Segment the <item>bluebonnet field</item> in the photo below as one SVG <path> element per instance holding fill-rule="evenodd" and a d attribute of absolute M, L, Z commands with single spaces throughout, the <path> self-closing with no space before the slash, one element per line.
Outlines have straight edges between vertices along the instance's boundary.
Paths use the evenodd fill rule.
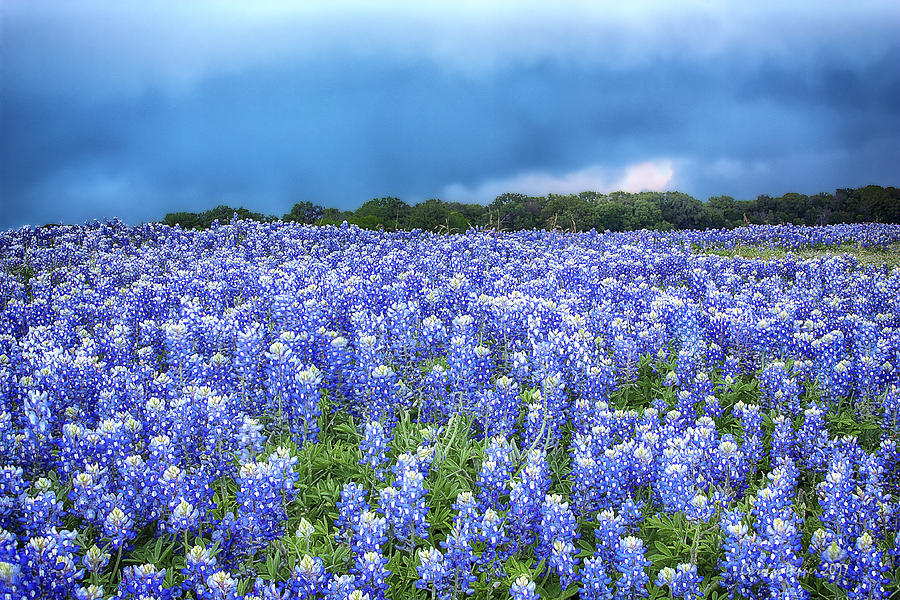
<path fill-rule="evenodd" d="M 900 459 L 900 269 L 860 264 L 850 255 L 764 261 L 702 252 L 750 244 L 787 250 L 856 245 L 878 250 L 900 241 L 900 226 L 747 227 L 729 231 L 586 233 L 472 231 L 454 236 L 236 221 L 198 233 L 154 224 L 131 228 L 117 222 L 18 230 L 0 235 L 0 592 L 7 598 L 233 599 L 531 598 L 884 598 L 897 589 Z"/>

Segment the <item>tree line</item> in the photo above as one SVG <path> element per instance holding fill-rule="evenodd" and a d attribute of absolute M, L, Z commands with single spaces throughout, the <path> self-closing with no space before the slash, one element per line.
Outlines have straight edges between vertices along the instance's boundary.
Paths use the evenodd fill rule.
<path fill-rule="evenodd" d="M 600 193 L 584 192 L 578 194 L 537 196 L 509 193 L 498 196 L 489 204 L 462 203 L 431 199 L 412 205 L 394 197 L 371 199 L 354 211 L 343 211 L 306 201 L 295 204 L 289 212 L 279 217 L 223 206 L 199 213 L 186 212 L 168 213 L 164 219 L 165 224 L 197 229 L 207 228 L 215 221 L 228 222 L 236 212 L 239 218 L 266 221 L 280 220 L 308 224 L 339 224 L 345 221 L 369 229 L 402 230 L 418 229 L 454 233 L 478 226 L 504 230 L 540 229 L 618 231 L 645 229 L 667 230 L 676 229 L 730 228 L 748 224 L 777 224 L 786 223 L 812 225 L 863 222 L 883 222 L 900 223 L 900 188 L 870 185 L 863 187 L 813 195 L 789 193 L 779 197 L 760 195 L 754 200 L 737 200 L 729 196 L 714 196 L 704 202 L 681 192 Z"/>

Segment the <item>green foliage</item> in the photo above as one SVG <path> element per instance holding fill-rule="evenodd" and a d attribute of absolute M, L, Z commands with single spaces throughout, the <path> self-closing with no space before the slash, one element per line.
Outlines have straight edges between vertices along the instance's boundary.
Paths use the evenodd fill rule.
<path fill-rule="evenodd" d="M 863 247 L 857 244 L 844 244 L 828 247 L 806 248 L 794 250 L 750 245 L 746 246 L 742 245 L 727 248 L 719 247 L 705 248 L 695 247 L 694 251 L 728 257 L 737 257 L 767 261 L 774 260 L 782 260 L 790 257 L 800 260 L 823 258 L 844 254 L 854 257 L 861 265 L 885 266 L 890 268 L 900 266 L 900 244 L 894 244 L 883 247 Z"/>
<path fill-rule="evenodd" d="M 305 201 L 295 204 L 281 220 L 307 224 L 339 224 L 345 221 L 366 229 L 391 231 L 416 229 L 447 233 L 461 233 L 474 226 L 511 231 L 534 229 L 577 231 L 611 231 L 729 228 L 748 224 L 767 224 L 789 223 L 810 225 L 849 222 L 900 222 L 900 189 L 873 185 L 855 189 L 839 189 L 833 194 L 822 193 L 811 196 L 791 192 L 777 198 L 761 195 L 754 200 L 740 201 L 728 196 L 715 196 L 704 202 L 678 191 L 630 193 L 619 191 L 608 194 L 588 191 L 579 194 L 536 196 L 514 193 L 500 194 L 489 205 L 448 202 L 433 198 L 411 206 L 398 198 L 386 197 L 369 200 L 354 211 L 342 211 Z M 221 206 L 201 213 L 181 212 L 166 214 L 165 224 L 198 229 L 208 228 L 213 221 L 228 222 L 235 211 L 241 219 L 266 221 L 274 218 L 244 209 Z"/>
<path fill-rule="evenodd" d="M 291 211 L 283 216 L 282 220 L 286 222 L 296 222 L 306 224 L 314 224 L 325 217 L 325 208 L 321 206 L 313 204 L 308 201 L 295 204 L 292 208 Z"/>
<path fill-rule="evenodd" d="M 366 202 L 354 212 L 354 221 L 362 227 L 373 228 L 382 228 L 390 231 L 408 228 L 411 207 L 405 202 L 395 197 L 387 197 L 370 200 Z M 358 223 L 357 219 L 361 220 L 365 225 Z M 374 227 L 370 226 L 374 222 Z"/>
<path fill-rule="evenodd" d="M 168 213 L 163 221 L 166 225 L 173 226 L 178 225 L 185 229 L 208 229 L 216 220 L 223 224 L 231 221 L 235 214 L 239 219 L 261 221 L 274 221 L 275 217 L 253 212 L 243 207 L 233 208 L 223 205 L 200 213 L 184 212 Z"/>

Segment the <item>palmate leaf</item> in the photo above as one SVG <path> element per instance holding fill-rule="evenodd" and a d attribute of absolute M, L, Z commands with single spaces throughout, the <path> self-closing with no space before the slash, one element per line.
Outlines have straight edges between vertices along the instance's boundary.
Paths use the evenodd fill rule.
<path fill-rule="evenodd" d="M 659 551 L 663 558 L 667 559 L 671 559 L 673 557 L 673 553 L 669 546 L 657 540 L 654 544 L 655 548 Z"/>

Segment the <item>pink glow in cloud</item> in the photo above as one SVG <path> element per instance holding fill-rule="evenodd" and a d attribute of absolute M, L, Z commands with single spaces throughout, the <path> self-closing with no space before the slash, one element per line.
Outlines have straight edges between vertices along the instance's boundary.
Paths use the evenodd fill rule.
<path fill-rule="evenodd" d="M 508 192 L 532 195 L 561 194 L 569 194 L 591 191 L 606 193 L 617 191 L 635 192 L 644 191 L 663 191 L 669 189 L 673 182 L 675 173 L 673 163 L 665 158 L 632 164 L 620 169 L 612 169 L 598 165 L 594 165 L 587 168 L 557 175 L 540 172 L 521 173 L 510 177 L 486 180 L 474 185 L 453 184 L 444 189 L 441 197 L 451 201 L 476 202 L 487 202 L 499 195 Z"/>

